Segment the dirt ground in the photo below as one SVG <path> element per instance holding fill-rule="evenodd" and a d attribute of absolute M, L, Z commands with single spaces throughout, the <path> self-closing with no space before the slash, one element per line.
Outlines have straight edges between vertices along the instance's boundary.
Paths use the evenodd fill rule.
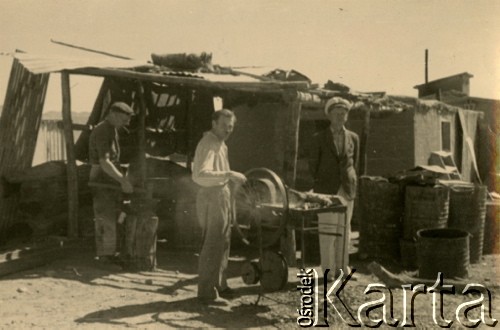
<path fill-rule="evenodd" d="M 283 291 L 264 294 L 256 304 L 261 290 L 259 285 L 247 286 L 240 277 L 240 269 L 249 251 L 233 251 L 229 264 L 230 285 L 239 295 L 231 301 L 229 306 L 203 306 L 196 301 L 197 265 L 197 253 L 175 251 L 162 244 L 158 245 L 158 269 L 153 272 L 123 272 L 119 266 L 94 260 L 92 241 L 81 241 L 77 247 L 70 250 L 65 256 L 44 266 L 0 278 L 0 329 L 112 329 L 124 328 L 155 329 L 192 327 L 199 328 L 213 327 L 234 328 L 299 328 L 296 322 L 300 300 L 298 288 L 297 268 L 290 267 L 288 283 Z M 500 255 L 487 255 L 478 264 L 472 265 L 470 282 L 482 283 L 492 292 L 492 316 L 500 320 L 500 278 Z M 341 296 L 354 312 L 363 302 L 372 301 L 378 297 L 368 297 L 363 293 L 368 284 L 381 282 L 365 268 L 368 261 L 361 261 L 353 254 L 350 262 L 356 270 Z M 415 300 L 415 323 L 418 328 L 437 328 L 432 319 L 432 295 L 418 295 Z M 470 295 L 463 296 L 459 290 L 455 295 L 446 295 L 444 301 L 444 317 L 455 321 L 453 327 L 459 325 L 455 318 L 455 311 L 459 304 L 477 298 Z M 393 289 L 395 317 L 402 319 L 401 303 L 403 295 L 403 289 Z M 348 328 L 330 307 L 328 314 L 329 325 L 338 328 Z M 320 274 L 320 267 L 315 267 Z"/>

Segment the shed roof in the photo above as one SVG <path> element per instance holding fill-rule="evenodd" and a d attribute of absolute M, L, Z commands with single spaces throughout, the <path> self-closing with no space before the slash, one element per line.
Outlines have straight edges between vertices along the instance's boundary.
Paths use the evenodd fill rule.
<path fill-rule="evenodd" d="M 109 76 L 150 81 L 168 84 L 174 84 L 193 87 L 204 87 L 218 89 L 231 89 L 256 92 L 279 91 L 286 89 L 297 89 L 302 90 L 309 88 L 309 83 L 302 81 L 279 81 L 239 71 L 235 71 L 228 68 L 219 72 L 208 72 L 174 71 L 163 67 L 159 67 L 147 62 L 105 57 L 101 58 L 79 57 L 55 57 L 41 56 L 23 53 L 18 53 L 13 56 L 27 69 L 34 74 L 57 72 L 66 70 L 72 73 L 99 76 Z"/>
<path fill-rule="evenodd" d="M 451 80 L 462 77 L 468 78 L 472 78 L 474 76 L 473 75 L 467 72 L 463 72 L 458 74 L 457 74 L 430 81 L 427 83 L 425 83 L 414 86 L 415 89 L 420 89 L 432 84 L 433 85 L 441 83 L 445 81 Z"/>

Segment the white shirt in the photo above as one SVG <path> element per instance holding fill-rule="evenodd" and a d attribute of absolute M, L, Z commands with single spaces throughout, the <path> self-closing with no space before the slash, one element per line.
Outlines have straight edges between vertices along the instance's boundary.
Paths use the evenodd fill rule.
<path fill-rule="evenodd" d="M 203 187 L 212 187 L 225 185 L 228 181 L 228 175 L 230 170 L 228 158 L 227 147 L 224 141 L 222 141 L 210 131 L 205 132 L 196 149 L 192 169 L 192 178 L 194 182 Z"/>

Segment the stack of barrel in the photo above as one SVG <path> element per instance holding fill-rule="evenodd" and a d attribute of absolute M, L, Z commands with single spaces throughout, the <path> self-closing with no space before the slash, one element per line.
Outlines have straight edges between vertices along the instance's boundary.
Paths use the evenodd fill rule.
<path fill-rule="evenodd" d="M 454 182 L 446 185 L 438 184 L 423 185 L 392 183 L 381 177 L 365 177 L 360 177 L 360 199 L 361 213 L 360 238 L 360 252 L 365 256 L 378 259 L 400 260 L 404 268 L 411 269 L 419 268 L 422 277 L 435 277 L 437 272 L 446 271 L 449 276 L 467 277 L 469 264 L 480 261 L 483 251 L 483 240 L 485 223 L 487 190 L 485 186 L 462 182 Z"/>
<path fill-rule="evenodd" d="M 387 179 L 380 177 L 374 177 L 362 176 L 360 179 L 359 199 L 361 208 L 360 239 L 360 253 L 364 256 L 375 259 L 390 260 L 399 260 L 399 246 L 398 242 L 402 231 L 402 225 L 401 218 L 403 213 L 404 203 L 403 197 L 398 184 L 390 183 Z"/>
<path fill-rule="evenodd" d="M 408 185 L 405 190 L 404 216 L 403 219 L 403 237 L 400 241 L 402 263 L 405 268 L 416 268 L 417 264 L 417 249 L 416 240 L 418 231 L 429 228 L 446 228 L 449 214 L 449 191 L 446 187 L 438 185 L 430 186 L 412 186 Z"/>
<path fill-rule="evenodd" d="M 486 209 L 486 203 L 487 191 L 485 186 L 462 182 L 449 182 L 443 181 L 447 186 L 422 187 L 419 194 L 417 187 L 407 187 L 406 193 L 404 225 L 406 242 L 412 239 L 416 240 L 417 259 L 412 255 L 406 260 L 417 260 L 420 277 L 435 278 L 439 271 L 450 277 L 468 277 L 469 264 L 479 262 L 483 253 L 483 243 Z M 435 191 L 434 202 L 425 202 L 423 196 L 427 194 L 432 195 L 431 190 Z M 419 214 L 414 214 L 415 210 Z"/>

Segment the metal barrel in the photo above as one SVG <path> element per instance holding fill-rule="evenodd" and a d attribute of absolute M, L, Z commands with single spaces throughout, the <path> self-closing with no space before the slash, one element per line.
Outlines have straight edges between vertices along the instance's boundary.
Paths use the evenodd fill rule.
<path fill-rule="evenodd" d="M 432 187 L 428 186 L 424 187 L 418 186 L 407 186 L 405 193 L 405 207 L 403 221 L 403 229 L 404 239 L 411 240 L 415 238 L 418 231 L 422 229 L 431 228 L 443 228 L 447 227 L 449 211 L 449 190 L 443 186 L 437 185 Z"/>
<path fill-rule="evenodd" d="M 417 255 L 419 275 L 422 278 L 435 279 L 440 271 L 445 277 L 450 278 L 456 277 L 467 278 L 469 274 L 469 242 L 470 234 L 464 230 L 445 228 L 438 229 L 423 229 L 418 231 L 417 236 Z"/>
<path fill-rule="evenodd" d="M 403 196 L 398 185 L 376 177 L 361 177 L 360 184 L 359 198 L 361 210 L 360 233 L 360 248 L 361 252 L 372 258 L 383 259 L 399 259 L 399 242 L 402 232 Z"/>
<path fill-rule="evenodd" d="M 475 263 L 479 262 L 483 253 L 483 244 L 486 210 L 486 206 L 487 190 L 486 186 L 468 184 L 470 185 L 456 185 L 450 187 L 450 201 L 449 220 L 448 227 L 464 230 L 471 234 L 470 243 L 470 262 Z"/>

